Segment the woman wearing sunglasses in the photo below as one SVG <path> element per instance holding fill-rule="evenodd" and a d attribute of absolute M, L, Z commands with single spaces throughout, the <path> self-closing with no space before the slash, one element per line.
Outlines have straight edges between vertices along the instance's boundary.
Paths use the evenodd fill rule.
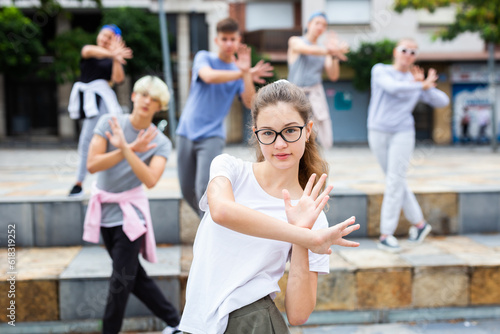
<path fill-rule="evenodd" d="M 380 226 L 380 241 L 377 247 L 392 252 L 399 252 L 401 249 L 397 240 L 393 235 L 397 227 L 402 208 L 405 216 L 413 225 L 410 229 L 409 240 L 415 242 L 422 242 L 432 229 L 426 222 L 415 196 L 408 187 L 406 180 L 407 169 L 415 146 L 415 132 L 414 119 L 412 113 L 418 102 L 423 102 L 435 107 L 443 107 L 449 104 L 449 97 L 443 92 L 435 88 L 438 76 L 434 68 L 429 69 L 426 77 L 422 69 L 414 65 L 418 52 L 418 46 L 413 39 L 401 39 L 393 51 L 393 64 L 377 64 L 372 68 L 371 87 L 371 98 L 368 111 L 368 139 L 370 148 L 375 155 L 386 176 L 386 184 L 381 211 Z"/>

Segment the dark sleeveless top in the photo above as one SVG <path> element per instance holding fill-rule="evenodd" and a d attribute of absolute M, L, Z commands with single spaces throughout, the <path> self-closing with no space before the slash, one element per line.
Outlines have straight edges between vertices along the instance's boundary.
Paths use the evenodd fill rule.
<path fill-rule="evenodd" d="M 109 58 L 98 59 L 96 58 L 82 58 L 80 61 L 81 76 L 79 81 L 86 83 L 99 79 L 103 79 L 108 81 L 111 80 L 112 66 L 113 59 Z"/>
<path fill-rule="evenodd" d="M 80 63 L 81 74 L 79 82 L 88 83 L 98 79 L 103 79 L 109 81 L 111 80 L 112 68 L 112 64 L 113 60 L 110 58 L 105 58 L 101 59 L 95 58 L 81 58 Z M 85 119 L 86 117 L 83 107 L 83 92 L 79 92 L 80 100 L 80 119 Z M 99 109 L 101 102 L 101 97 L 96 94 L 96 102 Z"/>

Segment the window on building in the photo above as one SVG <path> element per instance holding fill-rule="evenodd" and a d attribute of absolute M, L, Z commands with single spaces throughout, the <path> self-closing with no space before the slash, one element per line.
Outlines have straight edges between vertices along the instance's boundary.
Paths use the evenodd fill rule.
<path fill-rule="evenodd" d="M 247 3 L 245 12 L 246 30 L 249 31 L 264 29 L 290 29 L 294 27 L 294 2 L 277 2 L 267 1 L 265 2 L 251 2 Z"/>
<path fill-rule="evenodd" d="M 420 26 L 439 26 L 452 24 L 455 20 L 456 8 L 455 6 L 449 6 L 451 7 L 438 8 L 432 13 L 426 10 L 419 10 L 417 13 L 417 19 Z"/>
<path fill-rule="evenodd" d="M 196 13 L 190 13 L 190 48 L 192 54 L 196 54 L 199 50 L 208 50 L 208 26 L 206 22 L 205 15 L 203 12 L 202 14 Z"/>
<path fill-rule="evenodd" d="M 326 0 L 326 13 L 328 18 L 329 24 L 349 25 L 354 24 L 370 24 L 370 20 L 371 0 Z"/>

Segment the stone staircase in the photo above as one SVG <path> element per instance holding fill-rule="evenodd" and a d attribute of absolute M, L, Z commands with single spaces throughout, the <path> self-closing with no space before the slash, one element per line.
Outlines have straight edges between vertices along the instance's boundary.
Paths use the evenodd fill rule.
<path fill-rule="evenodd" d="M 429 223 L 433 226 L 433 235 L 420 245 L 402 241 L 403 253 L 391 254 L 375 249 L 382 196 L 379 192 L 369 193 L 350 189 L 342 191 L 333 190 L 327 215 L 331 223 L 342 221 L 353 214 L 362 227 L 350 237 L 362 243 L 357 249 L 335 248 L 331 258 L 331 275 L 320 276 L 316 309 L 307 324 L 365 323 L 492 318 L 500 318 L 500 192 L 433 192 L 417 193 L 417 198 Z M 107 281 L 111 271 L 110 259 L 102 246 L 84 243 L 81 239 L 83 221 L 88 199 L 69 199 L 64 197 L 42 198 L 0 199 L 0 307 L 7 314 L 10 303 L 15 302 L 15 327 L 9 325 L 10 318 L 0 316 L 0 333 L 93 333 L 99 331 L 107 293 Z M 192 256 L 192 245 L 199 220 L 189 207 L 178 197 L 154 198 L 150 201 L 160 263 L 152 264 L 143 261 L 146 270 L 158 283 L 168 298 L 182 310 L 186 283 Z M 134 296 L 128 302 L 124 331 L 146 331 L 159 330 L 164 326 Z M 15 268 L 9 268 L 8 226 L 15 225 Z M 402 216 L 397 234 L 406 235 L 409 225 Z M 15 278 L 15 298 L 10 298 L 7 292 L 11 289 L 11 271 Z M 283 294 L 279 294 L 275 302 L 283 312 Z M 286 273 L 280 283 L 283 291 L 287 278 Z"/>

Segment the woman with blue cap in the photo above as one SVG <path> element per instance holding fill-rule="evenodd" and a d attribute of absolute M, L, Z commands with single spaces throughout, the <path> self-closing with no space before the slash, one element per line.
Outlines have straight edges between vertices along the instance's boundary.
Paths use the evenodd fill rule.
<path fill-rule="evenodd" d="M 68 110 L 72 119 L 83 119 L 82 127 L 79 139 L 78 150 L 79 158 L 76 182 L 69 194 L 70 197 L 83 195 L 82 184 L 87 172 L 86 166 L 88 150 L 95 126 L 100 116 L 106 113 L 119 114 L 123 111 L 111 86 L 123 82 L 125 75 L 123 67 L 127 59 L 132 59 L 132 50 L 126 46 L 122 38 L 120 28 L 113 24 L 109 24 L 102 27 L 97 37 L 97 45 L 85 45 L 81 51 L 80 69 L 81 73 L 80 80 L 74 84 L 70 95 Z"/>
<path fill-rule="evenodd" d="M 326 14 L 322 12 L 315 12 L 309 18 L 305 34 L 302 36 L 294 36 L 289 39 L 287 59 L 289 68 L 288 80 L 293 83 L 302 88 L 308 97 L 313 107 L 313 119 L 319 142 L 324 149 L 330 148 L 333 144 L 333 134 L 329 111 L 322 83 L 322 74 L 324 69 L 330 81 L 338 81 L 339 73 L 339 60 L 347 60 L 345 55 L 348 51 L 348 45 L 344 42 L 340 43 L 333 31 L 329 32 L 324 45 L 321 45 L 317 42 L 326 30 L 328 25 Z"/>

